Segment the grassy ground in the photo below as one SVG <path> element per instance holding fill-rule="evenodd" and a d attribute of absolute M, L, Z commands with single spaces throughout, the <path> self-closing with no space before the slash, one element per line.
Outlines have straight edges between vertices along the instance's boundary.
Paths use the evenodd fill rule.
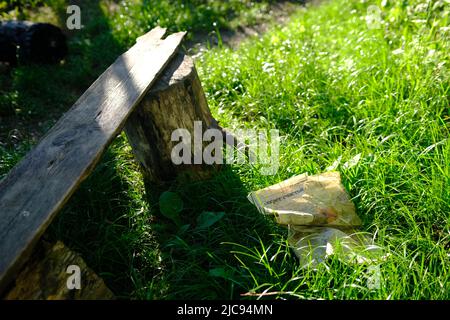
<path fill-rule="evenodd" d="M 450 299 L 450 199 L 449 170 L 450 158 L 449 123 L 449 4 L 444 1 L 412 1 L 399 4 L 392 1 L 374 2 L 381 9 L 382 25 L 379 29 L 368 28 L 365 19 L 369 2 L 336 0 L 305 8 L 293 17 L 287 26 L 275 28 L 261 39 L 253 39 L 235 51 L 225 48 L 210 50 L 196 63 L 213 113 L 222 125 L 280 129 L 283 141 L 280 152 L 280 169 L 275 176 L 262 176 L 256 168 L 246 165 L 227 167 L 211 180 L 203 183 L 176 183 L 161 189 L 145 188 L 124 136 L 118 137 L 92 176 L 86 181 L 51 227 L 49 237 L 58 238 L 82 254 L 89 265 L 102 276 L 118 296 L 142 299 L 237 298 L 248 292 L 257 296 L 305 298 L 345 299 Z M 247 193 L 303 172 L 318 173 L 325 171 L 330 165 L 338 169 L 364 223 L 363 229 L 373 233 L 390 256 L 380 264 L 381 281 L 379 290 L 367 287 L 367 266 L 349 266 L 332 257 L 316 270 L 302 270 L 286 242 L 286 231 L 260 215 L 246 199 Z M 158 199 L 160 192 L 168 190 L 177 193 L 183 202 L 181 229 L 160 213 Z M 19 158 L 26 145 L 20 143 L 14 153 L 2 148 L 0 168 L 4 174 Z M 208 228 L 199 228 L 198 218 L 205 212 L 225 212 L 223 218 Z M 358 155 L 360 159 L 352 168 L 341 165 Z M 110 34 L 120 46 L 124 45 L 119 35 Z M 68 89 L 77 82 L 69 79 Z"/>
<path fill-rule="evenodd" d="M 19 144 L 26 140 L 31 140 L 34 144 L 38 138 L 52 126 L 55 120 L 59 118 L 104 70 L 122 53 L 134 44 L 136 38 L 157 25 L 167 27 L 169 31 L 188 30 L 190 38 L 196 32 L 209 33 L 222 29 L 235 29 L 239 25 L 250 25 L 264 19 L 264 13 L 268 11 L 271 0 L 257 1 L 245 0 L 220 1 L 204 0 L 166 0 L 162 1 L 136 0 L 117 1 L 107 0 L 86 0 L 74 1 L 60 0 L 40 1 L 36 0 L 18 1 L 0 1 L 0 20 L 23 19 L 40 22 L 51 22 L 63 28 L 69 37 L 69 55 L 63 65 L 45 66 L 21 66 L 10 71 L 0 73 L 0 157 L 4 152 L 4 148 Z M 81 10 L 81 22 L 84 27 L 80 30 L 69 31 L 66 27 L 67 7 L 71 3 L 77 3 Z M 22 10 L 10 10 L 6 2 L 29 4 L 22 6 Z M 46 86 L 35 86 L 44 78 Z"/>
<path fill-rule="evenodd" d="M 357 2 L 333 1 L 300 13 L 288 26 L 275 30 L 260 40 L 244 46 L 237 52 L 219 49 L 205 56 L 201 64 L 201 74 L 212 108 L 225 119 L 240 118 L 260 127 L 280 129 L 285 140 L 282 146 L 279 174 L 268 179 L 249 169 L 240 170 L 239 175 L 247 189 L 256 189 L 302 172 L 317 173 L 336 163 L 344 163 L 360 153 L 362 159 L 352 168 L 337 166 L 364 222 L 364 228 L 376 234 L 378 243 L 388 249 L 391 258 L 380 265 L 382 284 L 380 290 L 370 291 L 365 284 L 365 268 L 354 268 L 332 261 L 316 272 L 299 271 L 282 245 L 277 243 L 263 256 L 263 243 L 242 251 L 251 255 L 235 254 L 236 258 L 247 258 L 239 264 L 251 278 L 245 289 L 259 291 L 290 291 L 308 298 L 449 298 L 450 199 L 449 182 L 450 144 L 448 138 L 449 120 L 449 34 L 448 5 L 415 1 L 409 5 L 389 4 L 381 8 L 384 25 L 379 29 L 369 29 L 364 19 L 368 5 Z"/>

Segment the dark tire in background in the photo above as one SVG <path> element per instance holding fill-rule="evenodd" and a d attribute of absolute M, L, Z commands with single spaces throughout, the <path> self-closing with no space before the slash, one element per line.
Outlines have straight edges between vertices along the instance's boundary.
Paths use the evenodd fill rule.
<path fill-rule="evenodd" d="M 68 52 L 66 38 L 61 29 L 53 25 L 46 23 L 33 23 L 26 21 L 8 21 L 0 24 L 0 61 L 7 62 L 11 65 L 15 65 L 18 61 L 21 63 L 57 63 L 64 59 Z"/>

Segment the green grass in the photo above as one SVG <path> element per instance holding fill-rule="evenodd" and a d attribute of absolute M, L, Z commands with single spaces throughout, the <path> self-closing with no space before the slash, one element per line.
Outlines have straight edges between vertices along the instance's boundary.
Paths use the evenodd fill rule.
<path fill-rule="evenodd" d="M 279 128 L 282 139 L 279 170 L 275 176 L 264 176 L 251 165 L 228 166 L 208 182 L 176 182 L 164 187 L 145 186 L 134 162 L 124 134 L 117 138 L 98 167 L 51 226 L 49 236 L 61 239 L 72 248 L 81 252 L 88 265 L 101 275 L 119 297 L 143 299 L 215 299 L 242 298 L 247 291 L 254 297 L 266 298 L 345 299 L 450 299 L 450 212 L 449 69 L 450 35 L 448 2 L 419 0 L 400 3 L 388 1 L 383 8 L 380 1 L 372 2 L 381 8 L 384 24 L 381 29 L 369 29 L 364 19 L 370 2 L 335 0 L 300 10 L 285 27 L 275 27 L 260 39 L 251 39 L 235 51 L 227 48 L 209 50 L 196 63 L 212 111 L 224 127 Z M 346 265 L 334 256 L 314 270 L 300 268 L 297 259 L 286 242 L 287 231 L 258 213 L 245 197 L 249 192 L 304 172 L 312 174 L 323 172 L 335 163 L 363 221 L 363 230 L 373 233 L 377 244 L 383 246 L 389 255 L 379 266 L 381 274 L 380 289 L 369 289 L 367 285 L 367 265 Z M 158 199 L 161 192 L 169 190 L 177 193 L 183 201 L 181 228 L 160 213 Z M 205 212 L 226 212 L 223 218 L 208 228 L 197 228 L 199 215 Z M 5 173 L 20 157 L 4 148 L 0 156 L 0 173 Z M 355 166 L 346 168 L 343 164 L 360 153 L 361 158 Z M 144 16 L 134 23 L 145 25 Z"/>
<path fill-rule="evenodd" d="M 257 1 L 245 0 L 220 1 L 204 0 L 126 0 L 122 1 L 102 0 L 85 0 L 77 2 L 81 10 L 81 22 L 84 27 L 80 30 L 68 31 L 66 25 L 68 0 L 52 0 L 46 1 L 28 0 L 22 2 L 22 12 L 17 9 L 10 11 L 6 3 L 19 3 L 14 1 L 0 1 L 0 20 L 22 19 L 40 22 L 50 22 L 59 26 L 68 34 L 69 55 L 62 65 L 43 66 L 39 65 L 22 65 L 7 72 L 0 73 L 0 152 L 4 152 L 3 147 L 17 144 L 13 136 L 20 136 L 20 141 L 31 140 L 35 144 L 38 137 L 48 130 L 54 123 L 78 98 L 90 85 L 117 57 L 134 44 L 136 38 L 158 25 L 167 28 L 171 32 L 182 30 L 189 31 L 189 37 L 198 32 L 209 33 L 221 30 L 234 29 L 239 25 L 249 25 L 263 20 L 272 0 Z M 45 85 L 35 85 L 41 83 L 45 78 Z M 6 171 L 0 168 L 0 175 Z"/>
<path fill-rule="evenodd" d="M 450 198 L 449 183 L 450 143 L 448 139 L 449 119 L 449 35 L 448 4 L 440 3 L 420 7 L 418 1 L 403 5 L 389 4 L 381 9 L 385 25 L 379 30 L 368 29 L 364 19 L 368 5 L 357 2 L 332 1 L 317 7 L 308 8 L 294 17 L 289 25 L 272 31 L 262 39 L 248 43 L 235 52 L 228 49 L 216 50 L 205 55 L 200 65 L 200 73 L 212 108 L 232 127 L 229 115 L 260 128 L 279 128 L 284 139 L 278 175 L 265 177 L 250 169 L 239 170 L 239 176 L 248 189 L 254 190 L 304 172 L 320 173 L 338 160 L 342 164 L 360 153 L 362 158 L 356 166 L 349 168 L 342 166 L 338 168 L 364 222 L 364 229 L 376 233 L 376 242 L 388 250 L 390 257 L 380 265 L 383 286 L 378 290 L 369 290 L 366 285 L 366 267 L 351 267 L 332 260 L 317 271 L 305 272 L 297 270 L 282 241 L 274 243 L 265 255 L 261 254 L 271 243 L 255 243 L 253 248 L 237 249 L 236 257 L 252 279 L 246 285 L 245 290 L 277 292 L 282 291 L 293 292 L 306 298 L 367 298 L 390 299 L 449 298 Z M 276 256 L 281 262 L 263 262 Z"/>

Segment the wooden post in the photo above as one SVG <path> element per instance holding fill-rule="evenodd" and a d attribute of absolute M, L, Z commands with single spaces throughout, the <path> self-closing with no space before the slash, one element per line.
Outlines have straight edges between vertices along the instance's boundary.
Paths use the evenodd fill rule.
<path fill-rule="evenodd" d="M 34 246 L 58 212 L 85 178 L 90 174 L 106 149 L 123 128 L 126 121 L 153 85 L 177 52 L 185 33 L 181 32 L 170 35 L 163 39 L 166 29 L 157 27 L 137 39 L 137 43 L 114 62 L 89 88 L 77 101 L 69 111 L 65 113 L 40 142 L 0 182 L 0 292 L 6 288 L 20 270 L 31 253 Z"/>
<path fill-rule="evenodd" d="M 171 135 L 174 130 L 183 128 L 189 130 L 192 140 L 194 139 L 194 121 L 202 121 L 202 135 L 208 128 L 217 128 L 217 123 L 212 116 L 207 103 L 201 84 L 192 59 L 183 53 L 179 53 L 173 59 L 155 84 L 144 97 L 140 104 L 127 120 L 125 127 L 125 131 L 132 147 L 135 157 L 139 162 L 145 178 L 148 182 L 159 183 L 171 180 L 181 175 L 185 178 L 197 180 L 206 178 L 217 169 L 218 165 L 194 164 L 187 164 L 175 165 L 171 159 L 172 147 L 178 143 L 171 141 Z M 192 147 L 191 159 L 193 159 L 194 148 Z"/>

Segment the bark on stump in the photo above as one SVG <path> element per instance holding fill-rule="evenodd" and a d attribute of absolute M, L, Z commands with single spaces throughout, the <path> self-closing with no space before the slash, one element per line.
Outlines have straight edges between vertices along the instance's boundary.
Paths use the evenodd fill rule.
<path fill-rule="evenodd" d="M 172 132 L 177 129 L 184 128 L 190 132 L 192 141 L 194 137 L 194 121 L 202 121 L 202 135 L 208 128 L 217 128 L 217 123 L 211 114 L 196 70 L 192 58 L 180 52 L 173 59 L 155 84 L 149 91 L 136 109 L 130 116 L 125 125 L 125 131 L 134 154 L 140 165 L 147 182 L 162 183 L 181 176 L 192 180 L 199 180 L 207 178 L 217 169 L 218 165 L 194 164 L 193 157 L 194 149 L 192 143 L 191 152 L 191 164 L 175 165 L 171 159 L 172 148 L 180 142 L 171 142 Z"/>

